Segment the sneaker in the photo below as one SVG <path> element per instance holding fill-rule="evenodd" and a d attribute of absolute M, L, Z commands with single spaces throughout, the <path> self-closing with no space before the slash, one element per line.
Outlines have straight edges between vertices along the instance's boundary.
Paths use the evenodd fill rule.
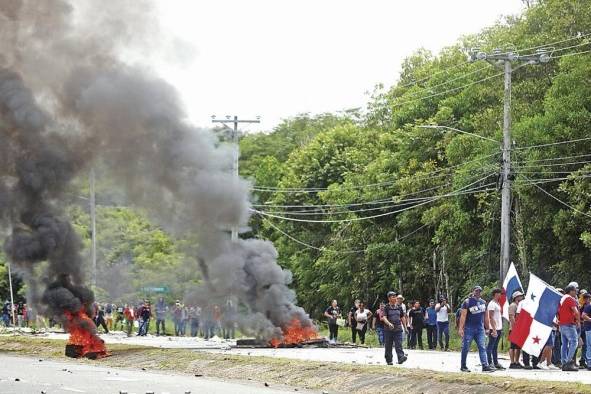
<path fill-rule="evenodd" d="M 505 370 L 506 368 L 499 364 L 496 364 L 494 365 L 495 369 L 500 370 Z"/>
<path fill-rule="evenodd" d="M 492 367 L 487 365 L 487 366 L 482 367 L 482 372 L 495 372 L 495 369 Z"/>
<path fill-rule="evenodd" d="M 550 364 L 547 366 L 548 370 L 559 370 L 562 369 L 552 364 Z"/>
<path fill-rule="evenodd" d="M 387 365 L 393 365 L 393 362 L 387 362 Z"/>
<path fill-rule="evenodd" d="M 587 363 L 580 363 L 579 365 L 579 369 L 586 369 L 588 368 L 586 364 Z"/>
<path fill-rule="evenodd" d="M 533 369 L 531 365 L 524 365 L 522 368 L 526 370 L 531 370 Z"/>
<path fill-rule="evenodd" d="M 578 371 L 578 367 L 572 362 L 571 362 L 564 365 L 563 364 L 562 371 L 567 371 L 574 372 Z"/>
<path fill-rule="evenodd" d="M 472 371 L 466 367 L 462 367 L 461 370 L 462 372 L 469 373 Z"/>
<path fill-rule="evenodd" d="M 547 365 L 545 365 L 547 364 L 542 362 L 538 364 L 537 365 L 534 369 L 544 370 L 548 370 L 549 369 Z"/>
<path fill-rule="evenodd" d="M 517 363 L 512 363 L 511 365 L 510 363 L 509 369 L 523 369 L 523 366 L 521 364 Z"/>
<path fill-rule="evenodd" d="M 406 360 L 407 362 L 408 357 L 406 356 L 404 356 L 404 357 L 399 360 L 398 359 L 398 364 L 403 364 Z"/>

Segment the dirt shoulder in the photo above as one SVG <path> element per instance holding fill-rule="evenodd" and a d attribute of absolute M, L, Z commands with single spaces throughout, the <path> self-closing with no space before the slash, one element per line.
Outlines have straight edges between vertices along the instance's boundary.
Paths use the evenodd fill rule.
<path fill-rule="evenodd" d="M 181 349 L 163 349 L 125 345 L 110 345 L 109 350 L 113 356 L 96 361 L 78 360 L 82 363 L 121 368 L 171 372 L 206 377 L 256 381 L 274 386 L 288 386 L 335 392 L 373 393 L 377 392 L 392 393 L 489 393 L 554 393 L 558 394 L 591 393 L 591 387 L 582 384 L 572 383 L 536 381 L 500 377 L 454 373 L 440 373 L 383 366 L 366 366 L 260 357 L 226 355 Z M 0 352 L 7 354 L 20 354 L 42 358 L 64 360 L 64 341 L 15 336 L 0 336 Z"/>

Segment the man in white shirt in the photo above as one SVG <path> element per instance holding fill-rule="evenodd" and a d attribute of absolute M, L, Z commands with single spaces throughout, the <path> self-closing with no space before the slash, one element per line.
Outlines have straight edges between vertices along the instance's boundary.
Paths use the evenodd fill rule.
<path fill-rule="evenodd" d="M 502 336 L 502 309 L 499 302 L 503 290 L 496 288 L 492 290 L 492 298 L 487 307 L 487 316 L 489 323 L 489 329 L 487 334 L 488 338 L 488 343 L 486 351 L 489 365 L 498 370 L 504 370 L 505 368 L 499 364 L 497 353 L 499 341 Z"/>
<path fill-rule="evenodd" d="M 437 336 L 440 348 L 443 351 L 448 351 L 449 347 L 449 312 L 451 311 L 451 307 L 447 302 L 446 298 L 442 297 L 439 303 L 435 306 L 435 310 L 437 314 Z M 443 338 L 445 335 L 445 345 L 444 347 Z"/>

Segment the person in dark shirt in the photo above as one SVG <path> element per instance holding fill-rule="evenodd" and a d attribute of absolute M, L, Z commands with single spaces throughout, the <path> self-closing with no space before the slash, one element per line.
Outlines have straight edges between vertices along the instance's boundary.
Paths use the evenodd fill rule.
<path fill-rule="evenodd" d="M 359 306 L 360 300 L 356 299 L 354 303 L 354 305 L 350 310 L 348 314 L 348 322 L 351 329 L 352 343 L 356 343 L 357 332 L 355 320 L 354 322 L 354 316 Z"/>
<path fill-rule="evenodd" d="M 475 286 L 471 296 L 464 301 L 461 308 L 461 313 L 459 327 L 458 331 L 463 340 L 462 344 L 461 359 L 461 372 L 470 372 L 466 365 L 467 357 L 471 343 L 474 339 L 477 345 L 483 372 L 491 372 L 495 370 L 488 365 L 485 343 L 485 323 L 488 329 L 488 319 L 485 319 L 486 315 L 486 302 L 480 296 L 483 289 L 479 286 Z"/>
<path fill-rule="evenodd" d="M 407 359 L 402 348 L 402 333 L 405 329 L 406 325 L 406 317 L 401 305 L 404 299 L 401 295 L 397 295 L 395 292 L 391 291 L 387 294 L 388 300 L 388 304 L 385 305 L 382 320 L 384 324 L 384 336 L 385 358 L 388 365 L 393 365 L 393 356 L 392 351 L 394 346 L 397 356 L 398 364 L 404 363 Z"/>
<path fill-rule="evenodd" d="M 586 348 L 585 354 L 581 355 L 583 356 L 586 362 L 586 366 L 587 370 L 591 370 L 591 305 L 590 301 L 591 295 L 590 293 L 585 293 L 583 297 L 584 297 L 584 305 L 582 311 L 582 317 L 583 325 L 582 330 L 585 334 Z"/>
<path fill-rule="evenodd" d="M 425 325 L 427 333 L 427 338 L 429 350 L 435 350 L 437 343 L 437 313 L 435 309 L 435 303 L 432 298 L 429 302 L 429 306 L 426 310 L 425 315 Z"/>
<path fill-rule="evenodd" d="M 419 349 L 423 350 L 422 338 L 422 334 L 424 326 L 424 312 L 420 305 L 420 301 L 415 301 L 415 302 L 412 308 L 409 312 L 409 326 L 411 330 L 410 349 L 416 349 L 417 343 L 418 341 Z"/>
<path fill-rule="evenodd" d="M 329 330 L 329 343 L 336 344 L 338 335 L 338 328 L 337 319 L 341 318 L 341 313 L 340 308 L 338 305 L 337 300 L 333 300 L 330 306 L 325 310 L 324 315 L 327 319 Z"/>
<path fill-rule="evenodd" d="M 105 317 L 105 312 L 103 307 L 99 305 L 97 314 L 95 318 L 95 323 L 97 327 L 102 326 L 105 331 L 106 334 L 110 333 L 109 332 L 109 331 L 106 324 Z"/>

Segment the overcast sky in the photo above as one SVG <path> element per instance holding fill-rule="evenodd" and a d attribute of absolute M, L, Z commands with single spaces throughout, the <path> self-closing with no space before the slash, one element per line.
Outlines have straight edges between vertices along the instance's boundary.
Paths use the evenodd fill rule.
<path fill-rule="evenodd" d="M 210 126 L 211 115 L 236 115 L 250 119 L 260 114 L 262 122 L 259 127 L 248 126 L 248 130 L 270 130 L 283 118 L 305 112 L 318 113 L 364 106 L 374 85 L 381 82 L 389 85 L 396 81 L 402 60 L 419 47 L 427 48 L 435 53 L 443 47 L 452 44 L 462 35 L 476 32 L 498 20 L 502 15 L 515 14 L 522 11 L 521 0 L 244 0 L 159 0 L 159 13 L 164 29 L 178 38 L 181 63 L 177 63 L 178 57 L 166 57 L 158 67 L 160 73 L 180 90 L 192 121 L 201 126 Z"/>

